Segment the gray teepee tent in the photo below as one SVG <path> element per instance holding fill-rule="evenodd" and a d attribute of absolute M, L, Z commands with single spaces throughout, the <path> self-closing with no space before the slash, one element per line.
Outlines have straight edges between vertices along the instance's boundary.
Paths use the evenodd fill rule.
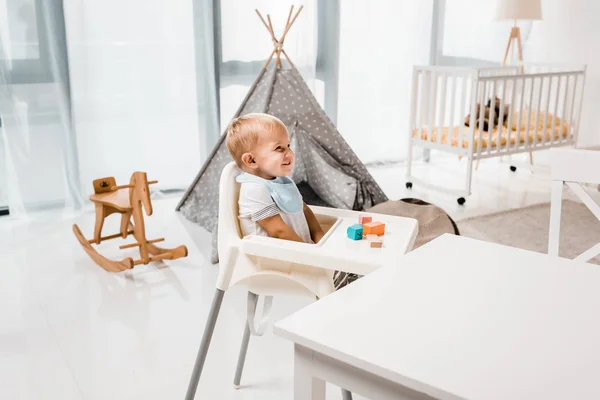
<path fill-rule="evenodd" d="M 297 156 L 292 178 L 297 184 L 307 204 L 358 210 L 366 209 L 387 200 L 386 196 L 321 108 L 298 71 L 293 65 L 282 48 L 283 41 L 287 32 L 300 12 L 290 21 L 289 17 L 282 39 L 276 40 L 271 25 L 267 25 L 262 17 L 263 22 L 271 34 L 275 47 L 270 57 L 239 108 L 235 117 L 249 113 L 267 113 L 277 117 L 285 124 L 291 137 L 292 147 Z M 186 218 L 213 232 L 216 244 L 216 229 L 218 213 L 218 198 L 220 174 L 224 166 L 232 160 L 225 144 L 226 135 L 223 134 L 197 176 L 182 198 L 177 208 Z M 282 68 L 280 54 L 285 56 L 291 67 L 286 69 Z M 268 70 L 267 66 L 276 55 L 275 68 Z M 213 261 L 216 262 L 216 248 L 213 248 Z"/>

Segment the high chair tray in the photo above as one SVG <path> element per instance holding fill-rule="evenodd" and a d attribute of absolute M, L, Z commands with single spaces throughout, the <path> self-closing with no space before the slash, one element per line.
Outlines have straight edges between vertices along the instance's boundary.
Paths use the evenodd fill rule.
<path fill-rule="evenodd" d="M 382 248 L 371 248 L 367 240 L 353 240 L 348 237 L 346 232 L 348 227 L 358 222 L 358 215 L 363 213 L 354 211 L 311 206 L 312 210 L 320 221 L 331 221 L 330 226 L 322 240 L 317 244 L 302 243 L 254 235 L 245 237 L 242 241 L 241 250 L 248 255 L 272 258 L 277 260 L 327 269 L 338 270 L 365 275 L 382 266 L 396 260 L 412 248 L 418 231 L 418 223 L 416 219 L 371 213 L 364 213 L 373 217 L 373 221 L 379 221 L 385 223 L 385 235 L 381 237 L 384 243 Z"/>

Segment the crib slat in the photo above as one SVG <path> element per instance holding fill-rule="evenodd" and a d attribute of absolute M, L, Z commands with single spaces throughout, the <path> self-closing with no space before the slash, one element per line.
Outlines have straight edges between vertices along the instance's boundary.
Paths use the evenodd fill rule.
<path fill-rule="evenodd" d="M 553 118 L 551 130 L 551 143 L 553 144 L 561 141 L 562 136 L 562 130 L 559 130 L 558 136 L 555 135 L 557 118 L 558 118 L 558 105 L 560 98 L 561 86 L 562 80 L 562 76 L 558 77 L 558 82 L 556 92 L 554 109 L 553 114 Z"/>
<path fill-rule="evenodd" d="M 428 136 L 427 141 L 433 141 L 433 132 L 435 115 L 436 103 L 437 81 L 437 72 L 433 71 L 430 76 L 430 91 L 428 111 L 429 113 L 427 118 L 428 126 Z"/>
<path fill-rule="evenodd" d="M 413 133 L 416 128 L 416 117 L 418 101 L 418 87 L 420 72 L 414 67 L 412 77 L 411 103 L 411 110 L 410 115 L 408 135 L 409 145 L 409 158 L 412 157 L 412 147 Z"/>
<path fill-rule="evenodd" d="M 544 121 L 542 135 L 542 145 L 543 147 L 546 143 L 547 139 L 546 140 L 547 134 L 547 127 L 548 123 L 549 113 L 550 100 L 552 92 L 552 87 L 553 79 L 551 76 L 548 81 L 548 86 L 546 102 L 545 109 Z"/>
<path fill-rule="evenodd" d="M 563 132 L 565 124 L 568 121 L 566 113 L 568 104 L 569 88 L 570 77 L 568 75 L 566 78 L 564 96 L 563 104 L 563 108 L 561 120 L 560 133 L 560 137 L 559 142 L 566 142 L 571 132 L 571 128 L 569 124 L 568 128 L 566 137 L 563 137 Z"/>
<path fill-rule="evenodd" d="M 536 80 L 533 76 L 530 81 L 530 87 L 528 107 L 527 113 L 526 128 L 526 139 L 525 137 L 526 148 L 530 149 L 533 145 L 532 140 L 530 140 L 531 118 L 531 114 L 533 110 L 532 104 L 533 102 L 533 94 Z"/>
<path fill-rule="evenodd" d="M 575 130 L 574 131 L 574 135 L 573 139 L 576 144 L 579 130 L 579 125 L 581 120 L 581 116 L 583 105 L 583 98 L 586 78 L 585 75 L 582 75 L 581 91 L 579 97 L 579 101 L 577 113 L 577 126 Z"/>
<path fill-rule="evenodd" d="M 442 72 L 441 75 L 442 84 L 441 89 L 440 105 L 438 119 L 438 126 L 437 143 L 440 144 L 442 143 L 442 139 L 444 119 L 445 113 L 446 90 L 446 86 L 447 76 L 446 72 Z M 451 144 L 451 132 L 449 132 L 450 137 L 448 139 L 448 143 Z"/>
<path fill-rule="evenodd" d="M 490 112 L 488 125 L 487 138 L 487 153 L 488 155 L 492 153 L 492 135 L 494 131 L 495 109 L 496 85 L 496 80 L 492 80 L 490 83 L 490 92 L 486 99 L 490 99 Z"/>
<path fill-rule="evenodd" d="M 514 115 L 514 111 L 516 107 L 515 101 L 516 85 L 517 79 L 513 78 L 512 83 L 513 81 L 513 88 L 511 91 L 511 98 L 509 108 L 509 112 L 507 124 L 508 142 L 506 148 L 509 153 L 512 147 L 511 142 L 511 138 L 513 134 L 512 123 Z M 518 146 L 518 140 L 515 141 L 515 146 Z"/>
<path fill-rule="evenodd" d="M 527 79 L 522 79 L 521 82 L 522 86 L 521 87 L 521 91 L 519 109 L 518 117 L 517 122 L 516 138 L 515 149 L 517 149 L 520 147 L 521 125 L 523 109 L 523 105 L 525 98 L 525 88 L 527 83 Z"/>
<path fill-rule="evenodd" d="M 573 90 L 573 95 L 571 105 L 571 109 L 569 117 L 570 117 L 569 122 L 569 126 L 570 132 L 569 136 L 571 139 L 574 133 L 575 133 L 574 129 L 574 125 L 575 117 L 574 119 L 575 109 L 576 98 L 578 87 L 579 75 L 576 75 Z"/>
<path fill-rule="evenodd" d="M 538 142 L 537 137 L 539 126 L 540 109 L 542 97 L 544 82 L 544 78 L 543 76 L 540 80 L 539 91 L 537 99 L 537 105 L 535 108 L 536 115 L 535 122 L 534 132 L 533 143 L 534 147 L 536 147 Z"/>
<path fill-rule="evenodd" d="M 498 118 L 498 133 L 496 139 L 496 153 L 500 153 L 502 149 L 502 145 L 501 138 L 503 131 L 503 123 L 502 123 L 504 115 L 504 109 L 506 92 L 507 80 L 503 78 L 502 83 L 502 91 L 500 99 L 500 108 Z M 510 131 L 508 131 L 508 138 L 507 145 L 511 144 L 510 143 Z"/>
<path fill-rule="evenodd" d="M 451 132 L 453 129 L 454 125 L 454 121 L 455 105 L 456 101 L 455 97 L 456 91 L 456 84 L 457 80 L 456 73 L 452 71 L 451 86 L 452 86 L 451 93 L 449 122 L 448 127 L 449 125 Z"/>
<path fill-rule="evenodd" d="M 485 101 L 485 97 L 487 90 L 488 86 L 486 82 L 481 82 L 479 101 L 480 105 L 480 116 L 483 111 Z M 484 126 L 484 118 L 479 117 L 478 138 L 478 149 L 477 153 L 480 154 L 482 153 L 482 134 Z"/>
<path fill-rule="evenodd" d="M 465 101 L 467 85 L 470 83 L 470 103 L 466 106 L 470 108 L 469 115 L 470 115 L 469 126 L 467 133 L 469 135 L 468 140 L 468 148 L 469 156 L 471 159 L 474 152 L 473 148 L 473 144 L 475 128 L 475 116 L 478 91 L 478 85 L 482 86 L 477 79 L 477 73 L 473 71 L 469 80 L 464 76 L 462 86 L 463 93 L 461 97 L 461 109 L 465 108 Z M 460 137 L 461 142 L 460 146 L 462 146 L 462 142 L 464 138 L 464 123 L 461 123 L 461 132 L 463 133 Z"/>
<path fill-rule="evenodd" d="M 459 111 L 465 110 L 463 109 L 470 106 L 465 104 L 466 100 L 466 95 L 467 87 L 469 80 L 463 76 L 461 82 L 462 80 L 461 89 L 461 98 L 460 102 Z M 465 126 L 464 121 L 459 120 L 459 127 L 458 144 L 459 148 L 462 148 L 462 144 L 465 139 Z M 475 131 L 475 119 L 471 120 L 473 121 L 469 121 L 469 127 L 468 131 L 473 132 Z M 477 81 L 475 79 L 471 79 L 472 88 L 476 93 L 476 88 L 475 86 Z M 471 104 L 471 110 L 470 115 L 473 116 L 475 112 L 474 105 L 475 104 Z M 469 147 L 473 146 L 469 143 Z M 472 140 L 469 141 L 472 143 Z"/>
<path fill-rule="evenodd" d="M 428 98 L 428 83 L 429 85 L 428 78 L 429 72 L 419 72 L 420 81 L 419 86 L 422 88 L 419 90 L 418 101 L 418 117 L 419 131 L 418 136 L 421 141 L 423 137 L 424 119 L 427 112 Z M 425 139 L 427 140 L 427 136 Z"/>

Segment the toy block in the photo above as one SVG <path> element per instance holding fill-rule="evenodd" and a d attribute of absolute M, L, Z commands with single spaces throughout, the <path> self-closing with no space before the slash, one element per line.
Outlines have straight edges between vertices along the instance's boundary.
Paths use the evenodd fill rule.
<path fill-rule="evenodd" d="M 370 247 L 373 248 L 382 248 L 383 246 L 383 241 L 381 240 L 375 240 L 370 242 Z"/>
<path fill-rule="evenodd" d="M 372 222 L 372 217 L 364 214 L 360 214 L 358 220 L 359 224 L 364 225 L 364 224 Z"/>
<path fill-rule="evenodd" d="M 363 235 L 363 226 L 360 224 L 355 224 L 353 225 L 348 227 L 347 230 L 347 237 L 353 240 L 361 240 Z"/>
<path fill-rule="evenodd" d="M 372 234 L 380 236 L 384 235 L 385 231 L 385 224 L 381 222 L 372 222 L 364 224 L 363 227 L 363 233 L 366 235 Z"/>
<path fill-rule="evenodd" d="M 364 237 L 370 242 L 379 240 L 377 235 L 373 234 L 369 234 Z"/>

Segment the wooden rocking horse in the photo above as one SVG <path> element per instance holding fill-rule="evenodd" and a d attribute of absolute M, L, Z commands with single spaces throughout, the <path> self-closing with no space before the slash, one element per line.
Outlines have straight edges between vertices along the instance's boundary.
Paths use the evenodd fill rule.
<path fill-rule="evenodd" d="M 93 238 L 89 240 L 85 238 L 76 224 L 73 225 L 74 234 L 93 261 L 106 270 L 112 272 L 118 272 L 132 268 L 137 265 L 166 259 L 171 260 L 187 256 L 187 249 L 184 245 L 171 249 L 160 248 L 153 244 L 164 240 L 164 238 L 146 240 L 144 219 L 142 206 L 149 217 L 153 212 L 150 196 L 149 185 L 157 183 L 157 181 L 148 182 L 146 172 L 134 172 L 131 177 L 129 185 L 116 186 L 115 177 L 97 179 L 93 183 L 95 193 L 90 196 L 90 200 L 95 204 L 96 218 Z M 139 247 L 141 258 L 135 261 L 130 257 L 117 261 L 111 260 L 103 256 L 95 250 L 92 244 L 98 245 L 103 241 L 120 237 L 126 239 L 129 235 L 133 235 L 137 242 L 120 246 L 120 249 Z M 114 213 L 121 213 L 120 233 L 102 237 L 101 233 L 105 218 Z M 130 222 L 133 215 L 133 224 Z"/>

